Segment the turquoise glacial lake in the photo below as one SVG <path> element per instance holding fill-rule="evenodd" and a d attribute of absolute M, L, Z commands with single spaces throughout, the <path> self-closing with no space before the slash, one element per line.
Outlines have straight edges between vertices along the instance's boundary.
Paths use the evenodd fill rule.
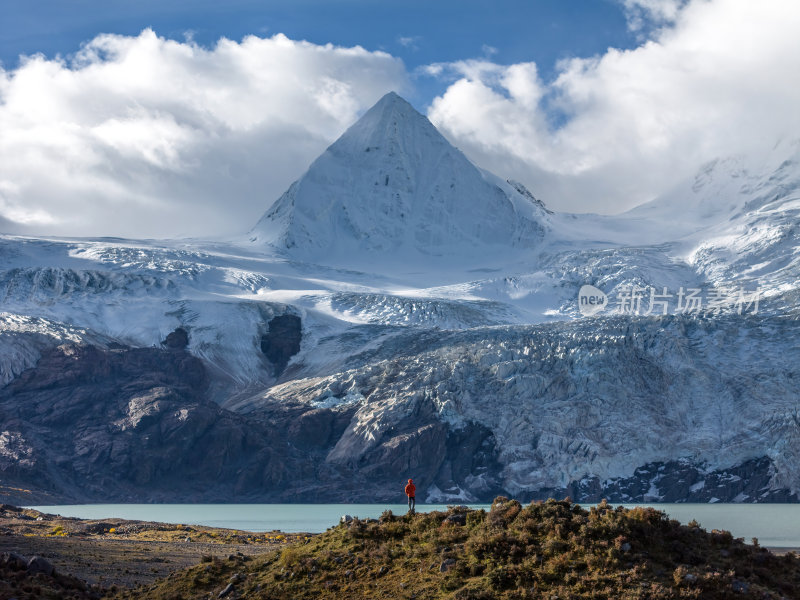
<path fill-rule="evenodd" d="M 404 514 L 407 510 L 406 504 L 117 504 L 89 504 L 79 505 L 31 506 L 42 512 L 86 519 L 125 519 L 212 526 L 246 531 L 321 532 L 338 523 L 341 516 L 347 514 L 364 518 L 377 518 L 385 510 L 390 509 L 396 514 Z M 725 529 L 749 543 L 755 536 L 763 546 L 800 548 L 800 504 L 647 504 L 665 512 L 671 517 L 685 524 L 694 519 L 705 529 Z M 429 505 L 417 504 L 417 513 L 446 509 L 446 505 Z M 473 508 L 489 509 L 489 505 L 469 505 Z"/>

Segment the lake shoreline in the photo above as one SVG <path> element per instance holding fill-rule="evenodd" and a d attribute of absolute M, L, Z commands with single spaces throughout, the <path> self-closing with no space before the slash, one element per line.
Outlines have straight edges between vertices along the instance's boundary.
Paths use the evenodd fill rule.
<path fill-rule="evenodd" d="M 379 518 L 386 510 L 400 516 L 408 511 L 406 504 L 384 504 L 100 504 L 35 506 L 30 508 L 43 512 L 84 519 L 119 519 L 213 527 L 231 530 L 258 532 L 277 530 L 287 533 L 321 533 L 338 523 L 343 514 L 363 518 Z M 799 549 L 800 545 L 800 504 L 687 504 L 653 504 L 643 505 L 613 505 L 628 508 L 646 506 L 661 511 L 684 525 L 694 521 L 707 530 L 716 529 L 730 531 L 732 535 L 749 543 L 756 537 L 764 547 Z M 417 504 L 417 512 L 446 511 L 448 504 Z M 489 510 L 489 504 L 469 504 L 468 508 Z"/>
<path fill-rule="evenodd" d="M 747 543 L 722 530 L 707 531 L 693 523 L 682 525 L 654 508 L 625 508 L 602 503 L 587 510 L 566 500 L 523 504 L 498 496 L 488 511 L 455 506 L 447 510 L 397 516 L 387 511 L 377 519 L 352 519 L 298 544 L 242 562 L 228 560 L 196 566 L 160 580 L 148 588 L 130 591 L 118 596 L 127 600 L 172 600 L 182 598 L 236 597 L 267 600 L 282 598 L 301 600 L 368 598 L 411 598 L 473 600 L 507 600 L 538 597 L 667 599 L 685 597 L 721 600 L 733 597 L 760 598 L 793 597 L 800 586 L 800 557 L 791 552 L 779 557 L 756 543 Z"/>
<path fill-rule="evenodd" d="M 242 564 L 288 546 L 308 543 L 319 535 L 313 533 L 253 532 L 205 526 L 112 518 L 98 519 L 82 519 L 45 513 L 4 504 L 0 508 L 0 553 L 13 553 L 29 559 L 34 556 L 44 556 L 59 575 L 69 577 L 86 584 L 84 598 L 99 598 L 160 583 L 173 574 L 206 562 L 230 561 Z M 800 552 L 800 547 L 764 547 L 777 556 Z M 43 585 L 39 574 L 38 585 Z"/>

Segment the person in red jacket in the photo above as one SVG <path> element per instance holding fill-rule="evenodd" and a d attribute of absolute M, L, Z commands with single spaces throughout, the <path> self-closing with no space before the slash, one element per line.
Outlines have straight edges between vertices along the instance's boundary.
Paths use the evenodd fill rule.
<path fill-rule="evenodd" d="M 412 479 L 408 479 L 408 483 L 405 487 L 405 492 L 408 497 L 409 512 L 414 513 L 415 511 L 415 494 L 416 488 L 414 484 Z"/>

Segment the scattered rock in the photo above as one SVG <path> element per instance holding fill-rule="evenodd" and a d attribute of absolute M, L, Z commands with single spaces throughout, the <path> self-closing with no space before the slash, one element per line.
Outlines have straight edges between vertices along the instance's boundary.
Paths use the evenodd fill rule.
<path fill-rule="evenodd" d="M 234 586 L 231 582 L 218 594 L 218 598 L 222 598 L 230 594 L 234 590 Z"/>
<path fill-rule="evenodd" d="M 440 564 L 439 569 L 440 572 L 448 572 L 455 564 L 456 563 L 455 559 L 449 558 L 447 559 L 446 559 Z"/>
<path fill-rule="evenodd" d="M 459 513 L 450 515 L 444 519 L 444 523 L 454 525 L 462 526 L 466 525 L 466 515 L 461 513 Z"/>
<path fill-rule="evenodd" d="M 8 567 L 13 570 L 21 570 L 27 568 L 28 561 L 22 556 L 13 552 L 4 552 L 0 557 L 0 566 Z"/>
<path fill-rule="evenodd" d="M 627 542 L 626 542 L 622 544 L 620 548 L 623 553 L 627 553 L 630 552 L 631 548 L 631 544 Z"/>
<path fill-rule="evenodd" d="M 346 515 L 342 515 L 340 519 L 340 523 L 345 523 L 345 524 L 349 523 L 353 521 L 353 517 L 351 515 L 345 514 Z"/>
<path fill-rule="evenodd" d="M 105 522 L 88 523 L 83 526 L 82 532 L 89 534 L 102 534 L 108 532 L 112 528 L 116 529 L 119 525 L 118 523 L 103 521 Z"/>

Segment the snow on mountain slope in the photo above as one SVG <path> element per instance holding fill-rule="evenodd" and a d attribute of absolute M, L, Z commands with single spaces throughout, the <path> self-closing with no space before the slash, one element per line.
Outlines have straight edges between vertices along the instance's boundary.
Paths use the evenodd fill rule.
<path fill-rule="evenodd" d="M 71 326 L 94 332 L 96 338 L 137 346 L 159 346 L 169 333 L 179 327 L 189 332 L 189 351 L 207 360 L 217 375 L 236 387 L 271 384 L 275 379 L 260 347 L 273 316 L 289 312 L 302 318 L 304 333 L 299 355 L 292 361 L 302 363 L 307 372 L 330 362 L 315 356 L 319 339 L 337 335 L 353 337 L 350 330 L 369 324 L 402 327 L 460 328 L 524 321 L 527 317 L 508 303 L 469 293 L 462 283 L 429 288 L 413 286 L 414 275 L 397 278 L 295 263 L 229 245 L 180 242 L 150 242 L 91 240 L 46 240 L 1 238 L 0 249 L 5 257 L 0 276 L 0 298 L 7 313 L 42 318 L 55 327 L 51 340 L 58 341 L 60 328 Z M 430 273 L 422 278 L 426 286 Z"/>
<path fill-rule="evenodd" d="M 438 466 L 422 480 L 437 499 L 478 498 L 493 491 L 559 490 L 585 480 L 603 488 L 607 481 L 634 477 L 647 464 L 687 461 L 694 470 L 738 468 L 750 461 L 767 461 L 750 488 L 728 491 L 756 499 L 755 483 L 798 493 L 795 456 L 800 457 L 800 440 L 792 410 L 798 396 L 797 306 L 800 299 L 800 161 L 797 143 L 778 145 L 770 161 L 754 166 L 744 157 L 716 160 L 664 197 L 620 216 L 552 214 L 521 185 L 505 181 L 475 167 L 402 99 L 390 93 L 338 139 L 266 213 L 247 238 L 232 241 L 0 238 L 0 385 L 34 365 L 45 348 L 64 343 L 157 347 L 179 328 L 188 334 L 187 351 L 203 359 L 214 382 L 214 400 L 244 415 L 288 406 L 352 416 L 325 455 L 334 470 L 362 459 L 385 467 L 416 440 L 446 436 L 452 454 L 469 437 L 484 457 L 470 466 Z M 612 315 L 612 307 L 592 318 L 581 318 L 576 295 L 584 284 L 593 284 L 615 301 L 631 286 L 669 290 L 760 285 L 763 296 L 759 313 L 739 315 L 732 309 L 678 316 L 673 303 L 665 316 Z M 269 357 L 275 317 L 299 319 L 299 348 L 281 369 Z M 689 498 L 677 483 L 661 497 Z"/>
<path fill-rule="evenodd" d="M 627 211 L 623 216 L 662 224 L 662 229 L 671 240 L 687 238 L 694 239 L 693 233 L 716 229 L 738 220 L 748 213 L 769 205 L 774 209 L 786 201 L 796 200 L 797 186 L 800 180 L 800 139 L 778 141 L 767 155 L 757 159 L 744 155 L 737 155 L 717 158 L 700 167 L 692 178 L 680 182 L 669 192 L 649 202 Z"/>
<path fill-rule="evenodd" d="M 298 183 L 309 188 L 290 202 L 283 196 L 253 231 L 260 243 L 271 226 L 286 245 L 280 252 L 269 245 L 195 241 L 73 240 L 28 240 L 8 237 L 0 246 L 4 270 L 0 275 L 0 288 L 6 310 L 88 329 L 126 344 L 156 346 L 177 326 L 191 331 L 189 348 L 241 387 L 272 382 L 259 345 L 271 317 L 288 310 L 302 317 L 305 331 L 301 352 L 291 360 L 301 374 L 310 375 L 332 362 L 316 357 L 317 342 L 366 325 L 455 329 L 506 324 L 535 323 L 579 317 L 575 294 L 584 283 L 592 283 L 613 297 L 630 285 L 673 290 L 753 280 L 764 286 L 763 310 L 794 307 L 798 298 L 797 216 L 800 181 L 796 144 L 781 144 L 766 166 L 747 167 L 743 158 L 717 161 L 670 195 L 621 216 L 551 214 L 520 185 L 506 183 L 474 167 L 400 97 L 387 95 L 321 156 Z M 459 226 L 437 242 L 413 236 L 430 221 L 425 214 L 433 206 Z M 360 234 L 329 218 L 334 206 L 356 214 Z M 342 267 L 340 250 L 361 260 L 360 269 Z M 390 210 L 395 199 L 410 211 L 402 220 Z M 302 228 L 310 237 L 292 238 Z M 423 252 L 455 253 L 431 257 Z"/>
<path fill-rule="evenodd" d="M 800 265 L 796 251 L 800 244 L 796 224 L 800 215 L 800 139 L 778 142 L 766 159 L 755 161 L 746 156 L 736 156 L 712 161 L 700 169 L 692 180 L 681 183 L 669 194 L 629 211 L 622 217 L 661 223 L 676 248 L 675 254 L 681 256 L 711 281 L 757 280 L 774 289 L 779 289 L 783 283 L 797 279 Z"/>
<path fill-rule="evenodd" d="M 540 241 L 545 229 L 547 211 L 518 184 L 512 185 L 478 169 L 459 151 L 450 145 L 429 121 L 395 93 L 389 93 L 329 147 L 269 210 L 254 228 L 251 239 L 261 244 L 270 243 L 297 258 L 310 259 L 357 258 L 359 253 L 407 253 L 437 256 L 446 255 L 464 258 L 491 250 L 530 249 Z"/>

